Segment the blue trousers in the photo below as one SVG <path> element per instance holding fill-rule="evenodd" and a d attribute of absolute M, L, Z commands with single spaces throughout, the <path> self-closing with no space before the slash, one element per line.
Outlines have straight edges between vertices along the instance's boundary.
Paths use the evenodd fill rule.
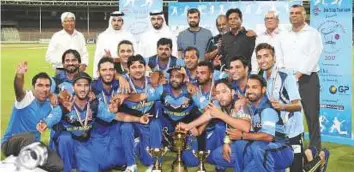
<path fill-rule="evenodd" d="M 212 164 L 216 164 L 221 167 L 228 168 L 234 168 L 234 172 L 238 172 L 242 171 L 242 166 L 244 163 L 244 150 L 248 142 L 243 140 L 238 140 L 240 141 L 234 141 L 234 142 L 230 144 L 231 149 L 230 162 L 226 161 L 223 157 L 223 146 L 221 146 L 216 149 L 212 152 L 210 156 L 211 160 L 210 160 Z"/>
<path fill-rule="evenodd" d="M 223 145 L 223 139 L 225 135 L 225 132 L 226 128 L 225 123 L 221 122 L 217 122 L 219 123 L 216 123 L 214 128 L 206 133 L 206 151 L 210 150 L 210 153 L 212 152 L 219 147 Z M 183 155 L 187 161 L 186 162 L 186 166 L 190 167 L 194 167 L 198 166 L 199 162 L 199 161 L 193 154 L 192 150 L 198 151 L 198 144 L 196 139 L 193 139 L 192 145 L 192 149 L 191 149 L 184 151 Z M 207 157 L 207 161 L 212 164 L 216 165 L 218 164 L 214 164 L 212 160 L 211 155 L 210 155 Z"/>
<path fill-rule="evenodd" d="M 153 157 L 150 156 L 147 150 L 147 147 L 152 148 L 159 148 L 161 147 L 162 139 L 162 129 L 160 121 L 156 119 L 150 119 L 150 120 L 149 124 L 145 125 L 138 123 L 134 123 L 134 128 L 137 133 L 138 134 L 140 139 L 140 143 L 138 144 L 137 149 L 139 157 L 140 160 L 143 165 L 148 166 L 152 165 L 154 161 Z"/>
<path fill-rule="evenodd" d="M 255 141 L 247 147 L 247 152 L 244 157 L 247 164 L 244 164 L 244 168 L 243 171 L 248 171 L 252 172 L 256 171 L 263 172 L 280 172 L 285 171 L 285 169 L 291 165 L 294 158 L 293 151 L 291 147 L 282 143 L 276 142 Z"/>
<path fill-rule="evenodd" d="M 111 169 L 113 166 L 130 165 L 136 164 L 135 163 L 133 144 L 134 135 L 133 134 L 133 127 L 132 123 L 117 122 L 111 125 L 103 125 L 99 124 L 95 125 L 91 135 L 91 144 L 90 146 L 96 160 L 99 164 L 100 170 Z"/>
<path fill-rule="evenodd" d="M 65 131 L 63 131 L 59 133 L 56 133 L 57 135 L 55 142 L 58 153 L 64 164 L 64 168 L 63 171 L 66 172 L 72 172 L 72 168 L 73 169 L 77 168 L 79 172 L 95 172 L 99 171 L 99 165 L 97 161 L 96 161 L 90 148 L 91 141 L 89 140 L 85 142 L 81 142 L 77 140 L 72 138 L 72 136 L 69 132 Z"/>

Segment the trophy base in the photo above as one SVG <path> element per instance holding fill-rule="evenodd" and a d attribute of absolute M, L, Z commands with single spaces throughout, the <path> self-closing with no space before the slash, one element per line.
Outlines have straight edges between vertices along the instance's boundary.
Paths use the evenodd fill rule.
<path fill-rule="evenodd" d="M 172 172 L 188 172 L 187 167 L 186 168 L 182 162 L 179 162 L 175 163 L 175 161 L 172 165 Z"/>
<path fill-rule="evenodd" d="M 185 167 L 176 167 L 172 169 L 172 172 L 188 172 L 187 168 Z"/>

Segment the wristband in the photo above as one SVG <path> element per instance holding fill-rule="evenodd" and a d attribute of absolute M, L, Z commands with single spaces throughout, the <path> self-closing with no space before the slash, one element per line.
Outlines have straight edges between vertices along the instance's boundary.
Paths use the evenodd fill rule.
<path fill-rule="evenodd" d="M 231 142 L 231 141 L 230 137 L 226 135 L 224 138 L 223 142 L 225 143 L 223 144 L 230 144 Z"/>

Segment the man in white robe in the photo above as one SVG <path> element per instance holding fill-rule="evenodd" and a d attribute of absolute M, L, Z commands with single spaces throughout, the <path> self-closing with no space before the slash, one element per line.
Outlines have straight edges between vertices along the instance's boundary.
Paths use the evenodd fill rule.
<path fill-rule="evenodd" d="M 118 11 L 114 11 L 110 16 L 109 21 L 109 27 L 103 32 L 98 36 L 98 40 L 97 40 L 95 53 L 94 60 L 93 73 L 93 77 L 96 78 L 98 77 L 97 72 L 97 65 L 100 59 L 105 56 L 111 57 L 115 59 L 115 61 L 118 61 L 118 57 L 117 52 L 118 44 L 123 40 L 128 40 L 133 43 L 133 47 L 136 47 L 136 42 L 134 36 L 128 31 L 123 30 L 124 19 L 123 21 L 123 19 L 124 13 Z"/>
<path fill-rule="evenodd" d="M 172 55 L 177 57 L 177 39 L 170 29 L 166 24 L 165 18 L 164 17 L 163 12 L 150 12 L 150 18 L 151 24 L 149 28 L 149 30 L 142 34 L 140 38 L 138 50 L 137 52 L 146 58 L 156 55 L 157 43 L 161 38 L 168 38 L 172 40 Z"/>

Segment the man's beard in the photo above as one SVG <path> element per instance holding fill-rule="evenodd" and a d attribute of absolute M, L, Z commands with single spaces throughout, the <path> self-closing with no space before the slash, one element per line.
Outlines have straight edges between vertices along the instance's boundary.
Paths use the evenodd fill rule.
<path fill-rule="evenodd" d="M 175 89 L 180 89 L 182 87 L 182 83 L 176 84 L 173 83 L 175 82 L 171 82 L 171 87 Z"/>
<path fill-rule="evenodd" d="M 190 22 L 189 25 L 191 28 L 194 28 L 199 26 L 199 22 Z"/>
<path fill-rule="evenodd" d="M 113 80 L 113 79 L 110 81 L 105 81 L 102 77 L 102 82 L 106 85 L 111 85 Z"/>
<path fill-rule="evenodd" d="M 80 100 L 84 100 L 88 98 L 88 93 L 83 97 L 79 96 L 79 94 L 76 94 L 76 97 Z"/>
<path fill-rule="evenodd" d="M 117 31 L 121 30 L 121 27 L 119 26 L 112 26 L 113 29 Z"/>
<path fill-rule="evenodd" d="M 199 85 L 203 85 L 207 84 L 209 80 L 201 81 L 200 82 L 197 78 L 197 81 Z"/>
<path fill-rule="evenodd" d="M 259 96 L 253 93 L 250 93 L 246 95 L 246 97 L 249 101 L 253 103 L 259 100 L 261 96 Z M 254 98 L 250 98 L 249 95 L 253 95 Z"/>
<path fill-rule="evenodd" d="M 220 104 L 221 107 L 225 109 L 229 107 L 230 106 L 232 101 L 229 102 L 225 105 Z"/>
<path fill-rule="evenodd" d="M 66 68 L 65 69 L 66 72 L 72 74 L 72 73 L 76 73 L 79 69 L 80 68 L 75 66 L 75 65 L 71 65 Z M 74 66 L 76 68 L 69 68 L 70 66 Z"/>
<path fill-rule="evenodd" d="M 157 24 L 153 25 L 154 29 L 159 30 L 162 28 L 162 24 L 160 25 L 161 24 Z"/>

